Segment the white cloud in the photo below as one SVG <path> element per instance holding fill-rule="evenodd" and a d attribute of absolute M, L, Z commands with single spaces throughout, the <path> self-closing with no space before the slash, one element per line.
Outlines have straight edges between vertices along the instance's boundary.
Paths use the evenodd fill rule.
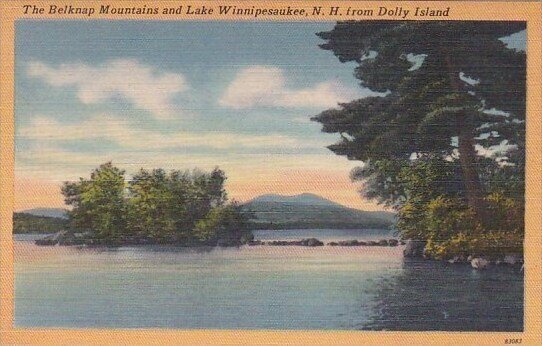
<path fill-rule="evenodd" d="M 253 66 L 244 69 L 238 73 L 236 77 L 227 88 L 219 100 L 219 104 L 224 107 L 236 109 L 245 109 L 257 106 L 272 107 L 301 108 L 327 108 L 336 106 L 340 102 L 347 102 L 357 98 L 373 95 L 380 95 L 369 90 L 353 90 L 336 81 L 328 81 L 319 83 L 309 88 L 299 89 L 291 89 L 287 87 L 287 81 L 283 71 L 277 67 L 267 66 Z"/>
<path fill-rule="evenodd" d="M 173 116 L 172 97 L 188 89 L 184 76 L 177 73 L 161 72 L 154 68 L 140 63 L 136 60 L 128 59 L 115 59 L 98 66 L 91 66 L 79 63 L 73 64 L 61 64 L 57 68 L 40 62 L 33 62 L 29 64 L 27 72 L 29 76 L 41 79 L 53 87 L 72 87 L 76 89 L 79 100 L 85 104 L 93 104 L 104 103 L 116 98 L 121 98 L 131 103 L 138 108 L 149 111 L 157 118 L 163 119 Z"/>
<path fill-rule="evenodd" d="M 18 138 L 34 140 L 43 143 L 52 143 L 70 140 L 80 140 L 84 139 L 97 140 L 107 140 L 115 142 L 120 147 L 133 150 L 155 150 L 171 148 L 183 148 L 204 147 L 217 149 L 236 148 L 242 147 L 249 148 L 302 148 L 323 147 L 326 142 L 322 139 L 321 141 L 301 139 L 279 134 L 268 134 L 264 135 L 252 134 L 245 134 L 226 132 L 193 132 L 170 130 L 148 130 L 134 127 L 124 120 L 114 117 L 98 115 L 80 123 L 72 124 L 62 123 L 46 117 L 37 117 L 29 124 L 20 128 L 17 134 Z"/>

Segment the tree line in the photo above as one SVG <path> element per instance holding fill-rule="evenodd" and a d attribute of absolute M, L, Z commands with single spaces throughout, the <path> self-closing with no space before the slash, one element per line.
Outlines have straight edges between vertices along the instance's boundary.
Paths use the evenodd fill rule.
<path fill-rule="evenodd" d="M 189 245 L 203 244 L 208 245 L 234 245 L 252 240 L 252 234 L 248 229 L 248 217 L 235 202 L 229 202 L 224 186 L 226 179 L 225 172 L 216 167 L 210 172 L 204 172 L 197 169 L 184 171 L 174 170 L 167 172 L 163 169 L 141 169 L 127 181 L 125 172 L 108 161 L 92 171 L 89 179 L 81 178 L 75 182 L 65 181 L 61 190 L 67 205 L 73 207 L 68 213 L 70 231 L 85 233 L 96 243 L 165 243 Z"/>
<path fill-rule="evenodd" d="M 341 62 L 356 63 L 354 74 L 361 86 L 381 94 L 344 103 L 311 118 L 320 123 L 324 132 L 339 134 L 341 139 L 328 147 L 335 154 L 363 162 L 362 166 L 351 171 L 353 181 L 363 181 L 362 195 L 399 211 L 397 227 L 403 237 L 426 241 L 426 255 L 436 258 L 475 255 L 499 256 L 508 252 L 522 253 L 523 249 L 524 225 L 525 127 L 526 99 L 526 52 L 508 48 L 502 38 L 526 29 L 525 22 L 377 21 L 355 22 L 338 22 L 332 30 L 316 34 L 325 41 L 320 47 L 333 53 Z"/>

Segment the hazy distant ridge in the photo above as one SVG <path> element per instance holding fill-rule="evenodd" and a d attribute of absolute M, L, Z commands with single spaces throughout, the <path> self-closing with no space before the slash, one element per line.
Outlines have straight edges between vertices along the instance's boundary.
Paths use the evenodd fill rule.
<path fill-rule="evenodd" d="M 28 214 L 36 216 L 48 217 L 61 218 L 67 218 L 67 211 L 66 209 L 58 208 L 32 208 L 34 209 L 30 209 L 19 212 L 21 213 Z"/>
<path fill-rule="evenodd" d="M 395 215 L 390 212 L 380 212 L 364 211 L 347 207 L 314 194 L 306 193 L 292 196 L 286 196 L 274 194 L 268 194 L 256 197 L 245 204 L 245 210 L 252 212 L 256 218 L 252 220 L 255 228 L 285 229 L 329 228 L 342 229 L 372 228 L 379 229 L 391 227 Z"/>

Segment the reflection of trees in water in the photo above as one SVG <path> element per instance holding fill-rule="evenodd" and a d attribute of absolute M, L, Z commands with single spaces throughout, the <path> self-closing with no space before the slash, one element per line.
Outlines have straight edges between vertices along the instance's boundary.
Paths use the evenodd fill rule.
<path fill-rule="evenodd" d="M 166 245 L 143 245 L 141 246 L 110 247 L 105 246 L 87 247 L 81 247 L 80 249 L 98 253 L 113 253 L 115 252 L 120 253 L 124 252 L 145 253 L 184 253 L 188 254 L 195 253 L 207 253 L 211 252 L 217 249 L 213 246 L 196 246 L 190 247 L 186 246 Z"/>
<path fill-rule="evenodd" d="M 419 260 L 405 260 L 402 273 L 398 275 L 392 280 L 382 280 L 378 285 L 374 314 L 369 322 L 359 325 L 355 328 L 367 330 L 394 330 L 493 331 L 523 331 L 523 277 L 518 268 L 502 267 L 489 269 L 485 271 L 475 271 L 468 265 Z"/>

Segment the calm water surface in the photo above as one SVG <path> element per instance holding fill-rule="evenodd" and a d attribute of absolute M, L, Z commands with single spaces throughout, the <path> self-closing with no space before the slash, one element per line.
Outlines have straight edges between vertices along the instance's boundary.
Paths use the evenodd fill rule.
<path fill-rule="evenodd" d="M 32 236 L 18 236 L 15 245 L 16 295 L 15 304 L 15 323 L 16 327 L 85 328 L 273 329 L 349 329 L 372 330 L 464 330 L 519 331 L 523 329 L 523 275 L 516 269 L 501 267 L 479 272 L 468 266 L 429 261 L 407 261 L 402 259 L 402 247 L 252 247 L 204 249 L 186 249 L 170 247 L 127 247 L 115 249 L 80 249 L 72 247 L 38 247 L 32 244 Z M 367 240 L 389 238 L 391 232 L 327 230 L 257 231 L 256 239 L 299 239 L 305 237 L 315 237 L 325 241 L 351 239 Z"/>

